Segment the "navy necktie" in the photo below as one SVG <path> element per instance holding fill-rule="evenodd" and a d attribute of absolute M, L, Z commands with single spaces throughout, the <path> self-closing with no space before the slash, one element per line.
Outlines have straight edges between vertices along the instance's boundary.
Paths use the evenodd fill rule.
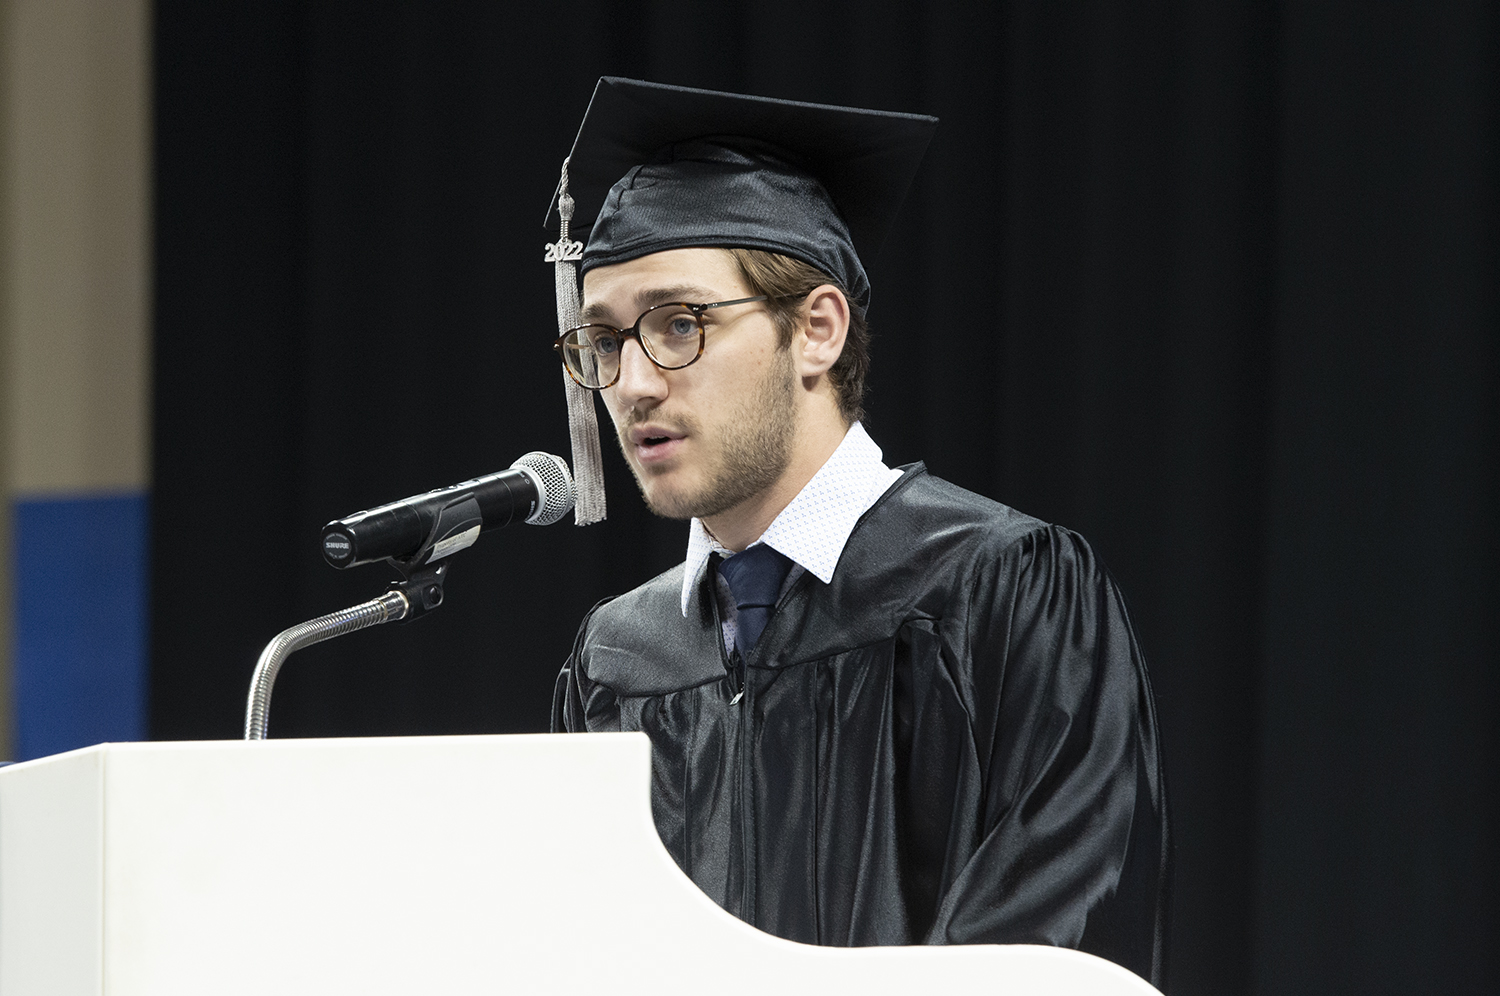
<path fill-rule="evenodd" d="M 720 561 L 718 569 L 733 593 L 738 613 L 737 624 L 739 649 L 742 654 L 747 653 L 756 643 L 767 623 L 792 564 L 791 560 L 763 543 Z"/>

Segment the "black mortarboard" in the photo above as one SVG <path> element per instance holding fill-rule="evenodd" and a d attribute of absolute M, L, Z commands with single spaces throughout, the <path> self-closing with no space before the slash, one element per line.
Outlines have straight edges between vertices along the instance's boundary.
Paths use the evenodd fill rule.
<path fill-rule="evenodd" d="M 604 77 L 598 83 L 564 169 L 556 201 L 562 221 L 559 241 L 548 246 L 547 260 L 556 263 L 560 333 L 576 323 L 577 291 L 572 261 L 581 261 L 581 271 L 674 248 L 711 247 L 763 249 L 801 259 L 839 281 L 859 308 L 869 304 L 870 288 L 859 254 L 872 255 L 879 248 L 906 193 L 938 122 L 934 117 L 790 101 Z M 569 379 L 569 405 L 579 494 L 575 514 L 579 524 L 603 518 L 604 508 L 592 398 Z M 586 247 L 569 239 L 571 225 L 593 225 Z"/>
<path fill-rule="evenodd" d="M 706 246 L 760 248 L 800 258 L 840 281 L 858 306 L 868 304 L 869 290 L 859 255 L 872 256 L 885 237 L 937 125 L 934 117 L 781 100 L 604 77 L 597 85 L 567 162 L 569 185 L 576 204 L 575 225 L 594 224 L 583 255 L 582 270 L 671 248 Z"/>

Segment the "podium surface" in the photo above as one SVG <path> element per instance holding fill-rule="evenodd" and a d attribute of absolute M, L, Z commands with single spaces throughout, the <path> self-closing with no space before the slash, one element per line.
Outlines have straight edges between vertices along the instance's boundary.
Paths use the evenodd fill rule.
<path fill-rule="evenodd" d="M 1157 991 L 1124 968 L 1078 952 L 1034 945 L 826 949 L 761 933 L 719 908 L 680 871 L 657 837 L 649 804 L 650 743 L 639 733 L 112 744 L 0 768 L 0 991 L 9 996 L 161 996 L 217 994 L 607 992 L 792 994 L 800 991 L 1148 995 Z"/>

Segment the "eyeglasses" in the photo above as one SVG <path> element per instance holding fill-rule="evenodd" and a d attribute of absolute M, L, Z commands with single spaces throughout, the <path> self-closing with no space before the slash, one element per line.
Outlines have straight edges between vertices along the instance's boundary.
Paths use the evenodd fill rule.
<path fill-rule="evenodd" d="M 598 390 L 612 386 L 620 376 L 620 357 L 626 339 L 635 338 L 648 358 L 659 368 L 667 370 L 681 369 L 697 361 L 703 353 L 705 336 L 703 313 L 711 309 L 769 300 L 765 294 L 741 299 L 705 304 L 665 303 L 646 310 L 630 328 L 623 329 L 601 324 L 588 324 L 568 330 L 555 341 L 554 346 L 570 376 L 583 387 Z"/>

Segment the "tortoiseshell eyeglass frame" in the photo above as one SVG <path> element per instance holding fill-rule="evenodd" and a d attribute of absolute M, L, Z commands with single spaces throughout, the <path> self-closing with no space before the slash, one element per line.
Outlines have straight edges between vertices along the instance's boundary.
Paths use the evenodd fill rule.
<path fill-rule="evenodd" d="M 681 302 L 664 302 L 646 310 L 630 328 L 619 328 L 596 322 L 589 323 L 569 329 L 555 340 L 553 348 L 558 353 L 569 376 L 582 387 L 592 390 L 604 390 L 614 385 L 619 379 L 621 368 L 617 365 L 614 377 L 608 383 L 596 386 L 585 383 L 568 363 L 564 352 L 566 339 L 584 329 L 595 328 L 607 330 L 619 338 L 622 350 L 625 339 L 635 338 L 644 353 L 659 369 L 670 370 L 682 369 L 693 364 L 704 354 L 705 332 L 702 313 L 711 309 L 770 300 L 766 294 L 732 300 L 701 304 Z M 698 329 L 698 348 L 696 354 L 684 363 L 669 365 L 661 362 L 653 353 L 648 340 L 640 334 L 641 323 L 652 313 L 662 308 L 682 308 L 692 314 Z"/>

